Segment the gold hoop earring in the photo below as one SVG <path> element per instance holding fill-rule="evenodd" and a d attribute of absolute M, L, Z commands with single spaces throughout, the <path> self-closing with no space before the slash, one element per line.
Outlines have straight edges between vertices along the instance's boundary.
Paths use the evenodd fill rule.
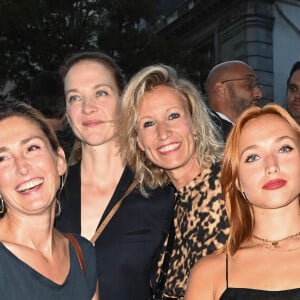
<path fill-rule="evenodd" d="M 5 204 L 3 199 L 1 195 L 0 196 L 0 214 L 3 214 L 5 211 Z"/>
<path fill-rule="evenodd" d="M 59 196 L 62 191 L 64 187 L 66 176 L 65 178 L 65 174 L 63 175 L 61 175 L 60 178 L 60 187 L 58 191 L 57 192 L 57 196 Z"/>
<path fill-rule="evenodd" d="M 60 187 L 56 194 L 56 214 L 55 212 L 56 217 L 60 215 L 61 213 L 61 208 L 60 197 L 60 193 L 62 192 L 65 182 L 65 176 L 63 175 L 61 176 L 60 177 Z"/>

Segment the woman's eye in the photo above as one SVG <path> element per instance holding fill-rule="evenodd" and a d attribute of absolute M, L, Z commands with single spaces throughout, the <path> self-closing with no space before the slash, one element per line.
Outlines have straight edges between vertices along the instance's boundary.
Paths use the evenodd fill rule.
<path fill-rule="evenodd" d="M 78 95 L 73 95 L 69 97 L 69 102 L 74 102 L 79 100 L 82 98 Z"/>
<path fill-rule="evenodd" d="M 100 90 L 96 92 L 96 97 L 106 96 L 109 94 L 107 92 L 103 90 Z"/>
<path fill-rule="evenodd" d="M 152 121 L 146 121 L 148 122 L 144 122 L 143 127 L 144 128 L 150 127 L 154 125 L 155 123 Z"/>
<path fill-rule="evenodd" d="M 8 165 L 11 161 L 11 156 L 8 154 L 2 153 L 0 156 L 0 164 L 3 166 Z"/>
<path fill-rule="evenodd" d="M 251 154 L 253 155 L 248 155 L 245 160 L 245 162 L 253 162 L 259 160 L 259 156 L 255 154 Z"/>
<path fill-rule="evenodd" d="M 34 150 L 39 150 L 41 147 L 37 145 L 33 145 L 29 146 L 27 150 L 29 151 L 27 152 L 36 151 Z"/>
<path fill-rule="evenodd" d="M 287 145 L 284 146 L 280 148 L 280 152 L 285 152 L 283 153 L 289 152 L 293 150 L 293 148 Z"/>
<path fill-rule="evenodd" d="M 9 158 L 3 155 L 1 156 L 0 157 L 0 163 L 5 161 Z"/>
<path fill-rule="evenodd" d="M 168 117 L 169 121 L 170 120 L 176 119 L 180 117 L 180 114 L 178 113 L 171 113 Z"/>

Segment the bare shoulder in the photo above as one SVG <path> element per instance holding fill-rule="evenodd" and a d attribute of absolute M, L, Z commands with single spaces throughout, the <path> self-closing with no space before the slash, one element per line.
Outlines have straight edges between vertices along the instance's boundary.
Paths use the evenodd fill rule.
<path fill-rule="evenodd" d="M 210 300 L 219 299 L 220 296 L 225 289 L 226 285 L 226 257 L 225 252 L 221 254 L 212 254 L 202 258 L 196 263 L 192 269 L 190 276 L 187 290 L 185 300 L 196 300 L 205 299 Z"/>
<path fill-rule="evenodd" d="M 207 256 L 202 258 L 196 263 L 192 269 L 192 273 L 198 275 L 205 273 L 205 277 L 207 277 L 207 270 L 213 271 L 214 272 L 209 272 L 210 274 L 209 273 L 210 276 L 214 276 L 221 272 L 225 270 L 226 258 L 225 252 L 221 254 L 211 254 Z"/>

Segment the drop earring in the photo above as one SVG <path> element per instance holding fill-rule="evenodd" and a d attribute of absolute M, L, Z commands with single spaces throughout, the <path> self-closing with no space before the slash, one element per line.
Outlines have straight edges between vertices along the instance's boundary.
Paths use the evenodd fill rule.
<path fill-rule="evenodd" d="M 56 194 L 56 214 L 55 212 L 56 217 L 60 215 L 61 213 L 61 207 L 60 198 L 60 194 L 64 186 L 65 182 L 65 176 L 61 175 L 63 176 L 60 176 L 60 187 Z"/>

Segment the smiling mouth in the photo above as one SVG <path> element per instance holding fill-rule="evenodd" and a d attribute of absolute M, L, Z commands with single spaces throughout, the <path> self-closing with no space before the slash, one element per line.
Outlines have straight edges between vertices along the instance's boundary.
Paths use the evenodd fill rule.
<path fill-rule="evenodd" d="M 162 153 L 168 152 L 178 148 L 180 144 L 179 142 L 177 143 L 170 144 L 160 148 L 159 149 L 158 151 Z"/>
<path fill-rule="evenodd" d="M 16 190 L 21 193 L 26 192 L 33 189 L 38 186 L 42 184 L 45 181 L 42 179 L 34 179 L 30 181 L 29 181 L 18 186 Z"/>

